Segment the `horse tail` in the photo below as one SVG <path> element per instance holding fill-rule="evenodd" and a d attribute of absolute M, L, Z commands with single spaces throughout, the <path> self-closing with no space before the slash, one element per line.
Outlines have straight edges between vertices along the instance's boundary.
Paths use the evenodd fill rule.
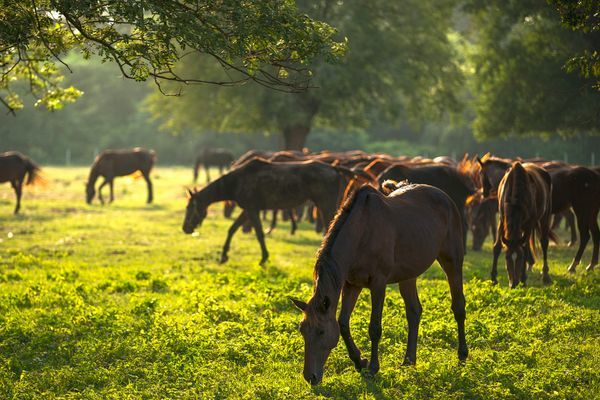
<path fill-rule="evenodd" d="M 30 159 L 24 156 L 23 161 L 25 165 L 25 172 L 27 176 L 26 185 L 30 185 L 38 183 L 40 184 L 44 184 L 46 183 L 45 179 L 41 175 L 41 168 L 35 163 Z"/>

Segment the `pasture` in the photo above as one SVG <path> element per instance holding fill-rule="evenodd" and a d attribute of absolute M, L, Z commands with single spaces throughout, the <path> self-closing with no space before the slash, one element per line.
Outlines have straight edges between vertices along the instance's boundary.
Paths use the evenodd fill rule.
<path fill-rule="evenodd" d="M 449 290 L 442 269 L 435 265 L 417 281 L 423 309 L 415 367 L 401 367 L 407 334 L 403 303 L 396 286 L 389 286 L 383 316 L 383 335 L 380 345 L 381 371 L 374 379 L 356 372 L 341 340 L 328 360 L 322 385 L 312 388 L 302 379 L 303 341 L 297 329 L 302 315 L 290 303 L 289 296 L 306 300 L 311 296 L 314 256 L 322 237 L 305 221 L 291 237 L 288 223 L 282 222 L 267 240 L 271 257 L 265 268 L 259 266 L 260 250 L 254 234 L 238 234 L 234 237 L 227 264 L 217 264 L 230 221 L 222 217 L 222 205 L 211 206 L 208 218 L 192 237 L 181 232 L 186 200 L 184 186 L 192 184 L 191 168 L 158 168 L 154 170 L 155 204 L 145 205 L 145 181 L 128 177 L 115 180 L 115 203 L 109 206 L 85 205 L 84 189 L 88 168 L 44 168 L 47 186 L 26 187 L 20 216 L 13 216 L 14 196 L 9 184 L 0 186 L 0 399 L 60 398 L 245 399 L 303 398 L 442 399 L 482 398 L 593 399 L 600 391 L 600 272 L 584 273 L 592 251 L 589 245 L 576 275 L 566 273 L 575 249 L 552 245 L 548 251 L 553 285 L 542 287 L 539 262 L 530 276 L 528 288 L 508 289 L 504 259 L 500 259 L 499 286 L 490 285 L 491 245 L 488 238 L 481 253 L 468 252 L 464 266 L 467 313 L 466 331 L 470 354 L 465 366 L 459 366 L 456 354 L 456 326 L 450 308 Z M 368 350 L 369 295 L 364 291 L 350 323 L 359 348 Z"/>

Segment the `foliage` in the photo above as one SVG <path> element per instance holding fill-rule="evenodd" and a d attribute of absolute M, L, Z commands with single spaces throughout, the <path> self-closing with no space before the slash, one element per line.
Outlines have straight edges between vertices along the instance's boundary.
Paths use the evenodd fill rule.
<path fill-rule="evenodd" d="M 163 81 L 186 83 L 240 84 L 250 81 L 272 88 L 288 91 L 304 90 L 310 78 L 307 62 L 319 55 L 331 61 L 343 53 L 343 44 L 333 41 L 334 29 L 299 12 L 292 0 L 224 0 L 219 2 L 182 0 L 165 2 L 157 0 L 127 2 L 115 0 L 103 1 L 40 0 L 27 2 L 4 0 L 0 3 L 0 68 L 2 72 L 0 83 L 0 101 L 12 111 L 23 105 L 13 88 L 16 81 L 25 80 L 29 83 L 31 92 L 39 98 L 38 102 L 52 109 L 57 108 L 59 103 L 72 100 L 80 94 L 73 88 L 61 89 L 59 72 L 55 64 L 71 49 L 77 48 L 87 57 L 94 54 L 117 65 L 123 76 L 139 81 L 152 79 L 160 86 Z M 230 76 L 218 81 L 206 80 L 202 74 L 180 75 L 173 70 L 177 63 L 190 54 L 205 54 L 218 62 L 220 67 L 231 72 Z M 285 71 L 286 79 L 280 76 Z"/>
<path fill-rule="evenodd" d="M 468 0 L 465 8 L 473 17 L 473 39 L 477 49 L 473 59 L 475 70 L 472 76 L 475 113 L 474 130 L 477 135 L 484 137 L 494 137 L 514 134 L 518 135 L 534 133 L 539 135 L 558 134 L 568 135 L 580 132 L 597 132 L 600 125 L 600 92 L 592 88 L 594 77 L 565 72 L 563 64 L 576 55 L 595 50 L 598 32 L 589 35 L 564 29 L 553 8 L 541 1 L 490 1 Z"/>
<path fill-rule="evenodd" d="M 590 34 L 598 36 L 600 32 L 600 4 L 594 0 L 582 0 L 578 1 L 560 0 L 548 0 L 548 2 L 554 6 L 560 14 L 563 24 L 574 30 L 578 30 Z M 597 48 L 590 50 L 586 50 L 581 54 L 570 59 L 567 64 L 568 71 L 579 71 L 585 78 L 592 77 L 596 78 L 595 88 L 600 91 L 600 54 Z"/>
<path fill-rule="evenodd" d="M 314 254 L 322 238 L 303 222 L 296 236 L 290 236 L 284 223 L 267 239 L 273 261 L 264 269 L 257 265 L 260 253 L 255 237 L 238 233 L 234 240 L 229 264 L 217 265 L 218 254 L 230 222 L 222 219 L 219 205 L 212 208 L 197 237 L 184 236 L 180 230 L 185 204 L 183 185 L 187 182 L 187 169 L 155 169 L 156 205 L 144 206 L 145 182 L 122 177 L 115 182 L 117 200 L 112 206 L 85 206 L 82 185 L 88 169 L 49 168 L 45 172 L 50 182 L 46 188 L 27 187 L 22 216 L 12 217 L 12 193 L 6 184 L 0 188 L 0 398 L 54 398 L 239 399 L 313 398 L 416 399 L 593 399 L 599 391 L 600 338 L 598 334 L 600 298 L 599 273 L 569 275 L 565 270 L 575 249 L 552 246 L 548 252 L 554 285 L 543 288 L 537 265 L 527 289 L 509 290 L 503 273 L 497 287 L 487 281 L 492 252 L 488 241 L 482 253 L 468 253 L 465 264 L 465 291 L 467 302 L 467 338 L 471 352 L 465 366 L 458 366 L 456 354 L 456 325 L 451 314 L 448 287 L 442 270 L 435 265 L 417 282 L 424 310 L 419 335 L 417 367 L 401 367 L 407 334 L 404 307 L 396 286 L 389 286 L 384 312 L 380 375 L 372 379 L 355 372 L 341 341 L 327 363 L 323 385 L 313 389 L 302 378 L 303 343 L 297 328 L 301 317 L 287 297 L 310 298 Z M 362 294 L 351 323 L 358 346 L 368 351 L 369 295 Z"/>
<path fill-rule="evenodd" d="M 185 97 L 176 99 L 153 96 L 151 110 L 163 123 L 167 129 L 204 129 L 252 131 L 260 130 L 284 135 L 287 148 L 300 148 L 312 128 L 358 129 L 368 126 L 375 118 L 392 123 L 401 119 L 419 119 L 438 116 L 444 111 L 458 108 L 455 92 L 461 83 L 461 75 L 454 60 L 454 49 L 447 37 L 451 27 L 452 1 L 408 0 L 393 2 L 380 0 L 367 2 L 352 0 L 343 2 L 323 1 L 300 1 L 301 8 L 316 18 L 326 21 L 338 29 L 340 38 L 345 37 L 348 43 L 346 56 L 335 65 L 318 60 L 311 65 L 315 73 L 314 88 L 304 93 L 292 95 L 277 93 L 252 86 L 233 91 L 226 88 L 202 87 L 187 93 Z M 208 57 L 202 57 L 183 64 L 183 71 L 190 73 L 197 71 L 213 71 L 218 77 L 220 72 Z"/>

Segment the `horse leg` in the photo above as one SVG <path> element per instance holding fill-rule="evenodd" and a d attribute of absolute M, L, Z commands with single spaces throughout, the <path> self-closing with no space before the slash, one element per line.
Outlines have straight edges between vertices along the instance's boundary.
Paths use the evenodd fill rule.
<path fill-rule="evenodd" d="M 354 363 L 356 370 L 360 372 L 364 368 L 368 367 L 368 360 L 361 357 L 360 351 L 357 347 L 351 335 L 350 328 L 350 317 L 356 304 L 359 295 L 362 289 L 346 282 L 343 287 L 341 308 L 338 320 L 341 335 L 345 344 L 350 358 Z"/>
<path fill-rule="evenodd" d="M 574 246 L 577 241 L 576 227 L 575 222 L 575 217 L 573 211 L 569 208 L 564 214 L 566 220 L 570 231 L 571 235 L 570 241 L 568 242 L 567 246 L 571 247 Z"/>
<path fill-rule="evenodd" d="M 294 235 L 297 229 L 297 225 L 295 216 L 294 215 L 294 211 L 295 210 L 291 209 L 289 210 L 288 210 L 291 223 L 291 235 Z"/>
<path fill-rule="evenodd" d="M 221 264 L 227 262 L 228 258 L 227 254 L 229 250 L 231 241 L 233 236 L 246 219 L 246 212 L 242 210 L 242 212 L 236 219 L 230 227 L 228 233 L 227 237 L 222 250 L 221 258 L 220 262 Z"/>
<path fill-rule="evenodd" d="M 109 203 L 113 203 L 114 199 L 114 179 L 112 179 L 109 181 L 110 197 Z"/>
<path fill-rule="evenodd" d="M 13 188 L 15 192 L 16 200 L 16 205 L 14 210 L 14 214 L 18 214 L 20 209 L 22 193 L 22 181 L 14 180 L 16 181 L 11 181 L 11 185 Z"/>
<path fill-rule="evenodd" d="M 253 211 L 247 210 L 247 214 L 253 227 L 255 231 L 256 236 L 261 248 L 262 256 L 260 263 L 260 265 L 264 265 L 268 259 L 269 255 L 268 251 L 266 247 L 262 225 L 258 211 Z"/>
<path fill-rule="evenodd" d="M 372 308 L 369 327 L 369 335 L 371 342 L 371 358 L 368 367 L 370 373 L 374 375 L 378 372 L 380 367 L 378 353 L 378 347 L 382 332 L 381 319 L 382 321 L 382 314 L 385 296 L 385 284 L 375 286 L 370 289 L 371 293 L 371 300 Z"/>
<path fill-rule="evenodd" d="M 600 230 L 597 221 L 597 213 L 591 217 L 591 229 L 593 245 L 593 249 L 592 258 L 590 264 L 586 267 L 586 271 L 592 271 L 598 263 L 600 242 Z"/>
<path fill-rule="evenodd" d="M 465 309 L 466 303 L 463 288 L 463 276 L 462 271 L 463 257 L 455 250 L 449 256 L 442 256 L 437 259 L 445 273 L 449 284 L 452 302 L 451 306 L 458 329 L 458 357 L 460 362 L 464 362 L 468 356 L 468 347 L 466 342 L 465 329 L 465 323 L 466 313 Z"/>
<path fill-rule="evenodd" d="M 542 276 L 542 280 L 544 284 L 550 284 L 552 281 L 549 274 L 549 267 L 547 259 L 547 252 L 549 243 L 550 231 L 550 215 L 543 217 L 540 226 L 540 242 L 542 250 L 543 259 Z"/>
<path fill-rule="evenodd" d="M 147 184 L 148 196 L 147 200 L 147 204 L 148 204 L 152 203 L 153 199 L 153 186 L 150 177 L 150 171 L 145 171 L 144 173 L 143 171 L 143 176 Z"/>
<path fill-rule="evenodd" d="M 209 171 L 209 166 L 206 164 L 204 164 L 204 167 L 207 179 L 207 183 L 211 182 Z"/>
<path fill-rule="evenodd" d="M 502 244 L 501 240 L 503 227 L 503 223 L 501 220 L 498 226 L 498 231 L 497 229 L 496 239 L 493 248 L 493 260 L 491 274 L 491 279 L 494 284 L 497 284 L 497 266 L 498 258 L 502 249 Z"/>
<path fill-rule="evenodd" d="M 104 204 L 104 200 L 102 195 L 102 191 L 103 187 L 109 182 L 105 178 L 101 185 L 98 188 L 98 197 L 102 205 Z"/>
<path fill-rule="evenodd" d="M 275 228 L 277 223 L 277 218 L 278 210 L 276 209 L 275 208 L 272 212 L 272 218 L 270 227 L 265 233 L 266 235 L 270 235 Z"/>
<path fill-rule="evenodd" d="M 571 264 L 568 269 L 569 272 L 574 273 L 576 272 L 576 268 L 579 264 L 586 246 L 590 238 L 590 233 L 589 220 L 587 212 L 583 212 L 579 210 L 575 210 L 579 232 L 580 241 L 578 250 Z"/>
<path fill-rule="evenodd" d="M 403 298 L 405 304 L 406 316 L 408 324 L 408 335 L 406 352 L 404 358 L 403 365 L 414 365 L 416 362 L 416 353 L 418 332 L 422 311 L 422 307 L 418 297 L 416 282 L 416 278 L 408 281 L 403 281 L 399 283 L 400 292 Z"/>

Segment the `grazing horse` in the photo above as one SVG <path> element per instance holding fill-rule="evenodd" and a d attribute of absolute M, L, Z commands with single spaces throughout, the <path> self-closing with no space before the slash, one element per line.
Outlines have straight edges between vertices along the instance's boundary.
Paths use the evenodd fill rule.
<path fill-rule="evenodd" d="M 147 203 L 152 203 L 153 199 L 153 192 L 152 183 L 150 179 L 150 172 L 156 160 L 156 155 L 154 151 L 140 148 L 135 148 L 131 150 L 106 150 L 100 153 L 96 158 L 92 166 L 86 186 L 86 202 L 90 205 L 95 195 L 95 184 L 98 178 L 102 176 L 104 180 L 98 189 L 98 196 L 101 203 L 104 204 L 104 200 L 102 196 L 102 188 L 109 183 L 110 193 L 110 202 L 114 202 L 113 185 L 114 177 L 129 175 L 139 171 L 147 183 L 148 192 Z"/>
<path fill-rule="evenodd" d="M 204 148 L 196 159 L 194 167 L 194 182 L 198 181 L 197 180 L 200 167 L 203 166 L 206 173 L 207 182 L 211 181 L 209 173 L 209 169 L 211 166 L 218 167 L 220 175 L 222 175 L 224 170 L 229 169 L 234 160 L 233 154 L 229 151 L 225 149 L 219 148 L 211 149 L 213 148 Z"/>
<path fill-rule="evenodd" d="M 377 177 L 380 184 L 387 180 L 391 180 L 398 181 L 407 180 L 411 183 L 427 184 L 438 188 L 445 192 L 455 203 L 463 222 L 463 243 L 466 251 L 466 245 L 467 223 L 465 215 L 465 206 L 467 198 L 475 193 L 475 187 L 472 181 L 466 176 L 462 174 L 454 167 L 443 165 L 428 165 L 414 168 L 404 165 L 399 164 L 391 166 L 385 170 Z"/>
<path fill-rule="evenodd" d="M 315 385 L 322 380 L 324 365 L 332 349 L 336 346 L 341 335 L 356 369 L 368 368 L 372 375 L 379 371 L 378 347 L 382 332 L 381 321 L 387 283 L 398 283 L 404 300 L 408 325 L 408 338 L 404 365 L 415 364 L 418 330 L 422 309 L 417 293 L 416 279 L 437 260 L 446 274 L 450 287 L 454 316 L 458 326 L 458 356 L 461 361 L 466 359 L 468 354 L 464 328 L 465 314 L 462 273 L 463 259 L 462 222 L 455 203 L 442 191 L 429 185 L 399 184 L 388 197 L 369 186 L 362 187 L 343 204 L 331 225 L 318 253 L 314 271 L 315 286 L 313 296 L 307 303 L 293 299 L 294 304 L 305 314 L 299 328 L 305 343 L 303 376 L 310 384 Z M 350 317 L 362 288 L 370 289 L 372 308 L 369 329 L 371 344 L 371 362 L 363 358 L 350 333 Z M 336 313 L 340 294 L 342 298 L 341 311 L 336 322 Z"/>
<path fill-rule="evenodd" d="M 575 272 L 576 268 L 580 261 L 591 234 L 593 242 L 593 250 L 591 262 L 586 269 L 593 270 L 597 264 L 600 244 L 600 232 L 597 221 L 600 205 L 600 176 L 593 170 L 588 168 L 569 165 L 556 161 L 541 164 L 550 176 L 552 181 L 552 214 L 566 213 L 571 206 L 577 219 L 580 240 L 579 247 L 573 260 L 568 268 L 569 272 Z M 490 196 L 498 187 L 499 183 L 498 177 L 511 166 L 509 160 L 486 156 L 478 161 L 480 165 L 484 196 Z"/>
<path fill-rule="evenodd" d="M 8 152 L 0 154 L 0 182 L 10 182 L 16 196 L 16 206 L 14 210 L 14 214 L 18 213 L 20 209 L 23 183 L 30 185 L 43 180 L 40 176 L 40 167 L 34 163 L 31 159 L 18 152 Z M 24 179 L 27 175 L 27 180 Z"/>
<path fill-rule="evenodd" d="M 484 198 L 482 192 L 483 191 L 478 191 L 468 200 L 466 209 L 468 222 L 473 238 L 472 243 L 472 249 L 475 251 L 480 251 L 487 236 L 491 231 L 495 243 L 496 237 L 496 215 L 498 211 L 498 203 L 496 198 L 490 197 Z"/>
<path fill-rule="evenodd" d="M 189 191 L 189 198 L 183 225 L 183 232 L 190 234 L 200 225 L 206 216 L 208 206 L 215 202 L 228 200 L 235 201 L 243 210 L 230 227 L 222 252 L 221 263 L 227 262 L 231 239 L 240 226 L 248 219 L 253 227 L 262 252 L 261 265 L 265 263 L 269 255 L 265 243 L 263 230 L 258 211 L 272 209 L 291 209 L 311 200 L 321 210 L 325 225 L 329 223 L 333 218 L 346 184 L 345 175 L 356 176 L 352 171 L 315 161 L 275 163 L 256 157 L 232 170 L 197 192 Z"/>
<path fill-rule="evenodd" d="M 525 286 L 527 277 L 525 264 L 529 261 L 530 267 L 534 262 L 533 256 L 534 232 L 538 233 L 543 255 L 543 282 L 548 285 L 551 281 L 547 259 L 547 249 L 551 232 L 550 228 L 552 205 L 552 181 L 548 172 L 534 164 L 527 163 L 522 165 L 519 161 L 513 163 L 500 182 L 498 190 L 498 207 L 500 215 L 496 240 L 493 249 L 493 261 L 491 273 L 492 282 L 497 283 L 497 261 L 503 246 L 506 246 L 506 262 L 510 287 L 515 288 L 521 281 Z"/>

